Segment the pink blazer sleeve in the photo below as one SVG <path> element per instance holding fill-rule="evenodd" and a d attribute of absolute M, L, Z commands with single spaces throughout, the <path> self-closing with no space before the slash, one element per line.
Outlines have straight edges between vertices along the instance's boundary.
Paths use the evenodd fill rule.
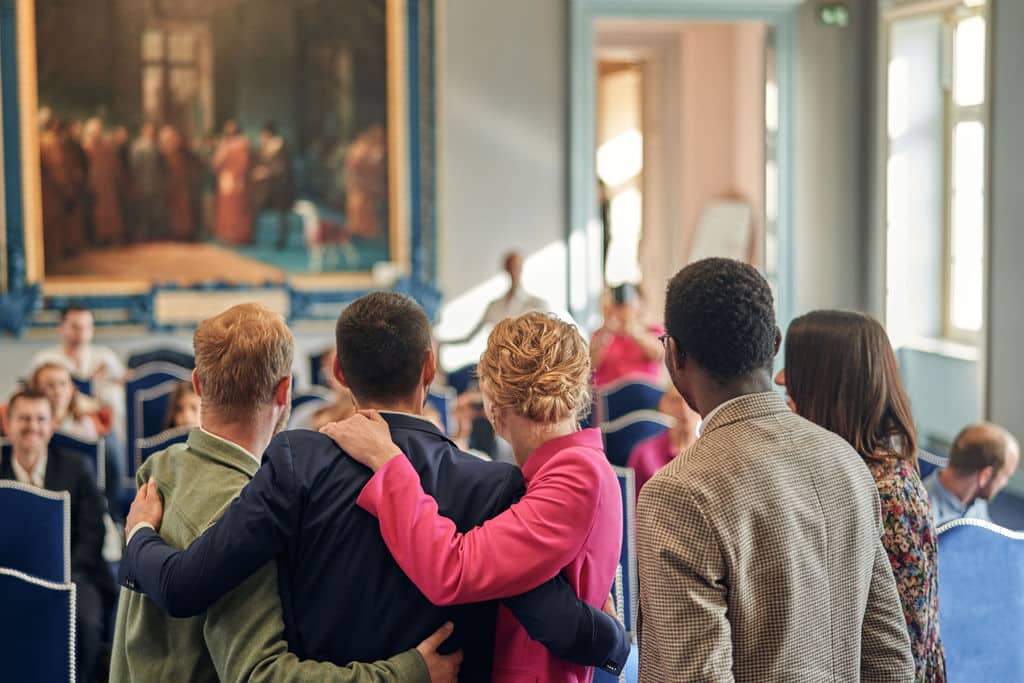
<path fill-rule="evenodd" d="M 486 601 L 523 593 L 554 577 L 577 556 L 592 527 L 599 502 L 599 472 L 588 456 L 582 457 L 568 449 L 553 458 L 538 472 L 523 498 L 501 514 L 462 535 L 451 520 L 440 515 L 436 501 L 423 491 L 416 471 L 405 457 L 395 457 L 369 480 L 358 500 L 358 505 L 378 518 L 383 538 L 400 567 L 433 604 L 444 605 Z"/>

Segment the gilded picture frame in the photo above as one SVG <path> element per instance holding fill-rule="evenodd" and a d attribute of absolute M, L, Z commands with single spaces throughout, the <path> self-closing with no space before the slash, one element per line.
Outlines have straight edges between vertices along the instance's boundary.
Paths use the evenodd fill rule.
<path fill-rule="evenodd" d="M 439 302 L 435 275 L 433 45 L 433 0 L 382 0 L 386 17 L 387 129 L 387 258 L 356 272 L 289 272 L 275 281 L 239 281 L 226 274 L 183 282 L 79 273 L 64 276 L 48 272 L 47 249 L 54 245 L 45 239 L 40 154 L 40 117 L 36 0 L 0 0 L 0 125 L 2 129 L 0 233 L 0 328 L 19 335 L 27 329 L 55 326 L 61 309 L 73 303 L 94 309 L 98 324 L 141 330 L 185 329 L 236 301 L 260 300 L 294 322 L 335 319 L 342 305 L 374 289 L 396 289 L 414 296 L 433 316 Z"/>

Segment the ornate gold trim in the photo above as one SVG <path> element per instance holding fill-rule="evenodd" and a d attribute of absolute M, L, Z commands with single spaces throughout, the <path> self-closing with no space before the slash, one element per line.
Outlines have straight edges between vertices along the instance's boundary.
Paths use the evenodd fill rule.
<path fill-rule="evenodd" d="M 28 283 L 42 281 L 44 296 L 92 294 L 100 295 L 137 294 L 144 286 L 136 281 L 99 280 L 86 276 L 45 278 L 44 241 L 42 214 L 38 124 L 38 83 L 35 20 L 35 0 L 17 0 L 17 52 L 19 84 L 21 159 L 23 177 L 24 231 Z M 408 94 L 408 43 L 406 29 L 407 0 L 386 0 L 387 118 L 389 201 L 389 259 L 396 264 L 403 275 L 411 273 L 410 125 L 420 125 L 409 119 Z M 304 274 L 288 275 L 288 282 L 301 290 L 328 290 L 340 288 L 369 288 L 374 286 L 372 274 L 366 270 L 352 273 Z"/>
<path fill-rule="evenodd" d="M 26 270 L 26 282 L 30 284 L 42 280 L 44 272 L 44 250 L 41 192 L 41 175 L 39 155 L 37 63 L 35 19 L 35 0 L 17 0 L 16 11 L 17 35 L 16 39 L 21 127 L 20 135 L 22 174 L 22 192 Z"/>

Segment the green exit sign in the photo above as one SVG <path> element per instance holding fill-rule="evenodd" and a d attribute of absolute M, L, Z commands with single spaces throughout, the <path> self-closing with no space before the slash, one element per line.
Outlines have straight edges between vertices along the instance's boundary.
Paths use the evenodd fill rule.
<path fill-rule="evenodd" d="M 818 6 L 818 18 L 821 23 L 827 26 L 831 26 L 840 28 L 844 28 L 848 26 L 850 22 L 850 10 L 846 3 L 827 3 Z"/>

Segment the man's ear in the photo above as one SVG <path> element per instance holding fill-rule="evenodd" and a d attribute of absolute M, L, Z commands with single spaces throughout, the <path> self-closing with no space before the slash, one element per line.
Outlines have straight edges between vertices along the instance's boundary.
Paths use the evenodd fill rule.
<path fill-rule="evenodd" d="M 191 375 L 193 388 L 195 392 L 198 397 L 202 398 L 203 394 L 201 383 L 199 377 L 197 370 L 193 369 L 192 376 Z"/>
<path fill-rule="evenodd" d="M 681 371 L 686 359 L 680 356 L 676 342 L 676 341 L 673 337 L 669 336 L 666 351 L 666 361 L 671 364 L 669 368 L 670 370 Z"/>
<path fill-rule="evenodd" d="M 777 355 L 782 346 L 783 336 L 781 330 L 777 325 L 775 331 L 775 355 Z"/>
<path fill-rule="evenodd" d="M 335 378 L 341 385 L 348 389 L 351 389 L 346 380 L 341 370 L 337 354 L 335 354 L 334 360 L 332 366 L 332 371 Z"/>
<path fill-rule="evenodd" d="M 977 475 L 979 488 L 986 488 L 992 480 L 995 474 L 995 468 L 992 466 L 986 466 L 979 471 Z"/>
<path fill-rule="evenodd" d="M 429 349 L 425 356 L 421 377 L 422 385 L 426 387 L 430 386 L 434 380 L 437 374 L 436 357 L 432 349 Z"/>
<path fill-rule="evenodd" d="M 280 380 L 275 390 L 274 396 L 274 400 L 276 404 L 281 406 L 288 405 L 290 401 L 290 393 L 292 377 L 289 375 Z"/>

